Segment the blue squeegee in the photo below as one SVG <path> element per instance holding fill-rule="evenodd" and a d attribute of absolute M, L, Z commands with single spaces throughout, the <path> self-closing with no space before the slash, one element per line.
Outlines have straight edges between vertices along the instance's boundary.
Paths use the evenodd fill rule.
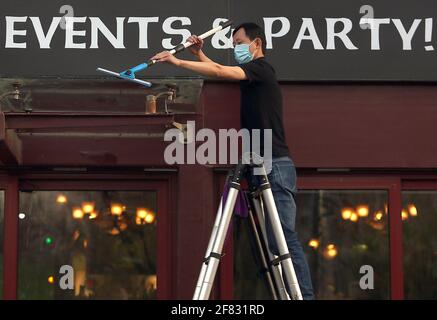
<path fill-rule="evenodd" d="M 135 77 L 135 73 L 145 69 L 155 64 L 157 60 L 151 60 L 140 64 L 132 68 L 126 70 L 119 73 L 105 69 L 101 68 L 97 68 L 96 70 L 103 73 L 125 80 L 131 81 L 142 85 L 146 87 L 151 87 L 152 85 L 150 82 L 138 79 Z M 227 21 L 217 27 L 210 30 L 206 32 L 199 36 L 200 39 L 204 39 L 232 25 L 232 21 Z M 191 46 L 193 44 L 187 41 L 186 43 L 180 44 L 168 52 L 172 53 L 170 54 L 175 54 Z"/>

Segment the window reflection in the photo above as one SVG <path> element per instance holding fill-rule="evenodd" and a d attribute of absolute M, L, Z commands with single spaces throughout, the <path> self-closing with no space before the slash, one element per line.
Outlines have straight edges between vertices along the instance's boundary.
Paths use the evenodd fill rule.
<path fill-rule="evenodd" d="M 403 204 L 402 217 L 403 223 L 404 267 L 405 298 L 409 299 L 437 299 L 437 238 L 436 234 L 437 226 L 437 191 L 404 191 L 402 194 Z"/>
<path fill-rule="evenodd" d="M 156 275 L 156 221 L 157 217 L 156 192 L 146 191 L 37 191 L 20 193 L 20 214 L 19 235 L 20 239 L 19 258 L 19 286 L 18 295 L 21 299 L 156 299 L 157 280 Z M 59 269 L 63 265 L 71 265 L 74 271 L 74 290 L 62 290 L 59 285 L 60 276 Z"/>
<path fill-rule="evenodd" d="M 298 210 L 296 227 L 310 266 L 315 293 L 317 299 L 389 299 L 389 262 L 387 192 L 375 190 L 303 190 L 298 193 L 296 201 Z M 234 250 L 235 254 L 234 267 L 234 297 L 242 299 L 271 299 L 270 295 L 258 271 L 259 267 L 253 257 L 246 223 L 238 219 L 234 226 Z M 359 281 L 362 276 L 359 272 L 361 265 L 371 265 L 374 270 L 374 290 L 362 290 L 359 285 Z"/>

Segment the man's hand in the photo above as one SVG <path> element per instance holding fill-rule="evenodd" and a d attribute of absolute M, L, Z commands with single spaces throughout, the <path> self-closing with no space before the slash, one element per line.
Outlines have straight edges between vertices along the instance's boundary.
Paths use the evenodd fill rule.
<path fill-rule="evenodd" d="M 204 42 L 202 39 L 201 39 L 196 35 L 192 35 L 186 40 L 189 42 L 194 44 L 192 45 L 188 48 L 191 53 L 196 56 L 198 56 L 203 46 Z"/>
<path fill-rule="evenodd" d="M 180 59 L 177 58 L 168 51 L 164 51 L 162 52 L 157 54 L 151 58 L 151 60 L 155 60 L 158 62 L 166 62 L 172 64 L 176 66 L 180 66 Z"/>

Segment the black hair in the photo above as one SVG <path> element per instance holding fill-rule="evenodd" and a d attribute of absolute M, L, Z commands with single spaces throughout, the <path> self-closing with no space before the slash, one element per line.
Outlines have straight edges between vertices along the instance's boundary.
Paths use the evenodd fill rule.
<path fill-rule="evenodd" d="M 243 29 L 250 40 L 254 40 L 256 38 L 260 38 L 262 42 L 262 50 L 263 54 L 265 54 L 266 48 L 266 39 L 264 31 L 260 26 L 255 23 L 250 22 L 246 22 L 239 25 L 235 28 L 233 32 L 233 37 L 239 29 Z"/>

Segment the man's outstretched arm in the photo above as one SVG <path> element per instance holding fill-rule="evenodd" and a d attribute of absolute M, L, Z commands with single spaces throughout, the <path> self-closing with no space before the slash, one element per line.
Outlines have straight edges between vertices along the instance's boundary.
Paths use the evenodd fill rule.
<path fill-rule="evenodd" d="M 225 66 L 212 61 L 207 61 L 205 62 L 199 61 L 179 60 L 178 66 L 195 72 L 206 76 L 215 77 L 223 79 L 234 80 L 243 80 L 247 78 L 244 72 L 240 67 L 234 66 Z"/>
<path fill-rule="evenodd" d="M 179 59 L 167 51 L 164 51 L 150 58 L 159 62 L 166 62 L 182 68 L 190 70 L 205 76 L 214 77 L 231 80 L 243 80 L 247 79 L 246 75 L 241 67 L 235 66 L 224 66 L 208 59 L 210 61 L 193 61 L 183 60 Z"/>
<path fill-rule="evenodd" d="M 210 58 L 206 56 L 202 50 L 200 50 L 196 55 L 197 59 L 201 62 L 214 62 L 214 61 L 210 59 Z"/>

